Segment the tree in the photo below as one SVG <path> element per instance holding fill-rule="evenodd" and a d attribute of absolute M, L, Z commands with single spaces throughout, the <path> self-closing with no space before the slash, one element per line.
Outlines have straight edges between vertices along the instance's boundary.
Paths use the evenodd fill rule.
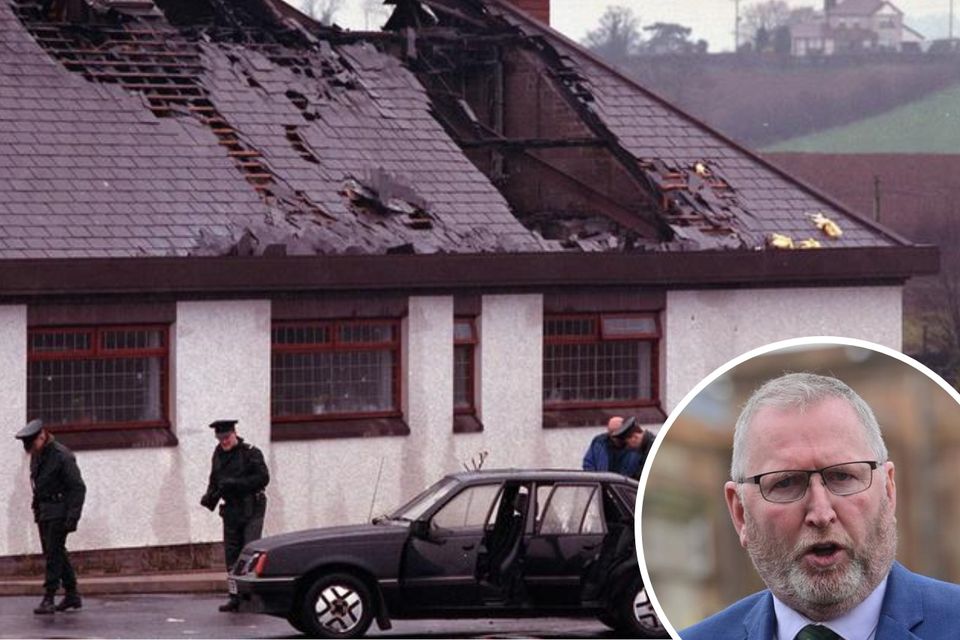
<path fill-rule="evenodd" d="M 336 13 L 342 8 L 344 0 L 303 0 L 303 11 L 319 22 L 325 25 L 329 25 L 333 23 Z"/>
<path fill-rule="evenodd" d="M 785 0 L 768 0 L 749 5 L 743 9 L 741 20 L 746 33 L 753 34 L 754 47 L 756 51 L 762 51 L 770 47 L 773 40 L 770 36 L 780 28 L 787 26 L 791 15 L 791 11 Z"/>
<path fill-rule="evenodd" d="M 642 42 L 638 19 L 630 8 L 625 6 L 609 6 L 601 17 L 597 28 L 587 33 L 583 44 L 599 55 L 613 62 L 621 62 L 638 51 Z"/>
<path fill-rule="evenodd" d="M 681 54 L 693 52 L 698 46 L 689 40 L 692 29 L 675 23 L 658 22 L 642 29 L 651 33 L 650 37 L 642 47 L 644 51 L 655 54 Z"/>

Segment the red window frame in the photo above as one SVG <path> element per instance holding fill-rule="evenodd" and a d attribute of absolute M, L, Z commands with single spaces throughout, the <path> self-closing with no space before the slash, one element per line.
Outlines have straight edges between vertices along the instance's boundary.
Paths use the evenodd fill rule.
<path fill-rule="evenodd" d="M 276 423 L 288 423 L 359 418 L 386 418 L 399 417 L 403 414 L 400 408 L 401 388 L 401 364 L 400 319 L 338 319 L 334 320 L 293 321 L 280 321 L 272 323 L 271 340 L 271 399 L 274 394 L 275 377 L 274 372 L 273 356 L 277 354 L 364 351 L 391 351 L 393 355 L 391 370 L 391 409 L 380 411 L 334 411 L 323 413 L 295 414 L 278 415 L 274 413 L 274 405 L 271 401 L 271 420 Z M 329 341 L 320 343 L 276 343 L 276 330 L 286 328 L 321 329 L 327 328 L 329 332 Z M 385 326 L 390 328 L 391 339 L 369 342 L 342 341 L 340 329 L 345 325 L 360 326 Z"/>
<path fill-rule="evenodd" d="M 458 348 L 466 352 L 466 392 L 467 404 L 458 406 L 456 400 L 456 394 L 454 394 L 454 413 L 458 415 L 472 415 L 476 413 L 475 396 L 475 378 L 477 334 L 475 321 L 474 317 L 455 317 L 454 322 L 454 385 L 456 385 L 457 376 L 456 365 L 457 367 L 456 353 Z M 470 337 L 458 337 L 457 330 L 457 324 L 469 326 Z"/>
<path fill-rule="evenodd" d="M 152 428 L 162 427 L 169 428 L 169 326 L 165 324 L 125 325 L 74 326 L 64 327 L 49 326 L 28 328 L 27 350 L 28 392 L 27 403 L 30 407 L 29 381 L 31 365 L 38 362 L 87 360 L 113 360 L 127 358 L 158 358 L 160 367 L 159 399 L 161 419 L 157 420 L 109 422 L 103 421 L 53 423 L 45 419 L 48 428 L 55 432 L 66 432 Z M 104 338 L 106 334 L 125 331 L 142 332 L 150 331 L 159 333 L 162 345 L 158 347 L 114 348 L 106 346 Z M 89 335 L 89 346 L 84 349 L 36 349 L 33 345 L 35 336 L 40 334 Z M 31 417 L 43 417 L 42 409 L 39 416 L 34 416 L 31 410 Z"/>
<path fill-rule="evenodd" d="M 597 344 L 608 342 L 645 342 L 650 344 L 650 398 L 637 397 L 623 400 L 606 401 L 602 400 L 560 401 L 550 401 L 547 397 L 548 388 L 544 387 L 543 402 L 545 410 L 562 409 L 640 407 L 652 407 L 659 406 L 659 350 L 661 334 L 659 314 L 644 312 L 617 312 L 613 313 L 547 314 L 544 319 L 544 383 L 546 383 L 546 369 L 547 346 L 552 345 Z M 547 323 L 566 320 L 581 322 L 588 319 L 594 322 L 593 329 L 590 333 L 562 335 L 547 335 Z M 642 319 L 652 321 L 653 331 L 620 332 L 606 331 L 604 321 L 620 319 Z"/>

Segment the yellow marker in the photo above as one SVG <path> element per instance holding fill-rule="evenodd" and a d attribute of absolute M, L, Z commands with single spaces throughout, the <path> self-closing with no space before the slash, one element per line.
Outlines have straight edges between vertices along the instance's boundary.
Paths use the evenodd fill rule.
<path fill-rule="evenodd" d="M 794 249 L 794 244 L 792 238 L 782 234 L 776 233 L 772 233 L 767 243 L 774 248 L 783 249 Z"/>
<path fill-rule="evenodd" d="M 831 219 L 826 217 L 822 212 L 817 212 L 815 215 L 811 216 L 813 223 L 830 238 L 838 238 L 844 233 L 836 222 Z"/>
<path fill-rule="evenodd" d="M 821 248 L 822 244 L 817 240 L 812 238 L 808 238 L 808 239 L 801 241 L 795 246 L 800 249 L 810 249 Z"/>

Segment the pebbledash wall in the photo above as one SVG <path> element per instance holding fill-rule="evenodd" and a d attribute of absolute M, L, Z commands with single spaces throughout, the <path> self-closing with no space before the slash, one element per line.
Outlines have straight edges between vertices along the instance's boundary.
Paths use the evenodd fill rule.
<path fill-rule="evenodd" d="M 270 442 L 270 353 L 271 303 L 263 300 L 179 301 L 171 334 L 171 419 L 179 444 L 173 447 L 76 452 L 88 489 L 84 517 L 70 544 L 74 550 L 135 547 L 219 541 L 220 519 L 197 503 L 205 487 L 215 441 L 206 425 L 215 418 L 238 418 L 240 435 L 263 449 L 272 474 L 265 534 L 318 526 L 361 522 L 398 504 L 445 473 L 456 471 L 481 451 L 490 452 L 484 468 L 521 467 L 578 468 L 586 444 L 597 431 L 583 428 L 542 429 L 542 357 L 543 297 L 538 294 L 482 295 L 478 327 L 477 411 L 485 429 L 480 433 L 452 433 L 453 298 L 449 296 L 410 297 L 402 332 L 403 411 L 410 435 Z M 728 359 L 767 342 L 806 335 L 843 335 L 871 340 L 898 349 L 901 341 L 901 286 L 874 287 L 668 291 L 661 346 L 661 404 L 667 414 L 700 379 Z M 11 436 L 0 449 L 0 500 L 4 505 L 0 537 L 0 557 L 38 552 L 39 542 L 30 511 L 29 459 Z M 26 420 L 26 306 L 0 306 L 0 423 L 10 435 Z"/>

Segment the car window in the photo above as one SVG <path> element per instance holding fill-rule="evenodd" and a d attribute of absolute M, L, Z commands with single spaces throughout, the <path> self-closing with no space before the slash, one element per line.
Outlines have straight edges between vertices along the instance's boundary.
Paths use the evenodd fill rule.
<path fill-rule="evenodd" d="M 593 485 L 557 485 L 546 500 L 540 523 L 539 533 L 543 535 L 570 534 L 586 534 L 603 533 L 605 529 L 597 486 Z"/>
<path fill-rule="evenodd" d="M 432 523 L 433 528 L 460 529 L 483 528 L 491 512 L 491 505 L 498 496 L 501 486 L 496 484 L 467 487 L 456 495 L 433 516 Z"/>
<path fill-rule="evenodd" d="M 622 499 L 631 513 L 635 513 L 635 511 L 637 500 L 637 489 L 634 487 L 626 485 L 614 485 L 616 492 Z"/>
<path fill-rule="evenodd" d="M 444 478 L 422 492 L 403 506 L 392 513 L 390 517 L 395 519 L 408 520 L 412 521 L 417 519 L 425 512 L 460 484 L 457 480 L 450 478 Z"/>

